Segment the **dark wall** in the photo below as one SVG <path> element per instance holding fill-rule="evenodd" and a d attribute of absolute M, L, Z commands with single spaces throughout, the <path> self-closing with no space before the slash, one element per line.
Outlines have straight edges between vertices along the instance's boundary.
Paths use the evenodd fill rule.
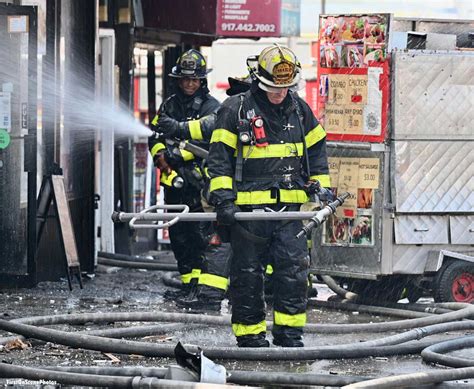
<path fill-rule="evenodd" d="M 47 173 L 55 161 L 63 169 L 66 187 L 66 195 L 68 199 L 82 271 L 94 271 L 94 156 L 95 130 L 77 118 L 88 113 L 86 105 L 82 113 L 75 103 L 78 93 L 94 96 L 95 84 L 95 42 L 97 29 L 96 24 L 96 0 L 71 1 L 47 0 L 47 51 L 44 60 L 44 124 L 45 154 L 43 158 L 45 164 L 43 172 Z M 65 276 L 65 261 L 53 219 L 49 219 L 46 225 L 38 253 L 38 280 L 55 280 Z M 60 137 L 59 99 L 51 98 L 58 93 L 61 77 L 64 81 L 64 131 L 66 140 Z M 64 41 L 64 62 L 62 63 L 59 55 L 61 39 Z"/>
<path fill-rule="evenodd" d="M 216 8 L 217 0 L 142 0 L 142 4 L 144 19 L 144 27 L 149 28 L 187 32 L 191 32 L 197 34 L 210 34 L 214 35 L 216 31 Z"/>

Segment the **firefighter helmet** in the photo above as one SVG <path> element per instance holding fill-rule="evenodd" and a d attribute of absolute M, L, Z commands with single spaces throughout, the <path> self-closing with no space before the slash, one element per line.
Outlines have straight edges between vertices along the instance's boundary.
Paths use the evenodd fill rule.
<path fill-rule="evenodd" d="M 301 76 L 301 65 L 293 52 L 287 47 L 275 44 L 264 49 L 258 57 L 249 57 L 247 64 L 250 68 L 253 74 L 259 81 L 259 87 L 264 90 L 270 92 L 274 89 L 283 88 L 290 88 L 296 86 L 300 80 Z"/>
<path fill-rule="evenodd" d="M 194 78 L 205 78 L 210 71 L 207 70 L 206 61 L 203 55 L 199 51 L 192 49 L 183 53 L 178 59 L 169 76 L 179 78 L 187 77 Z"/>

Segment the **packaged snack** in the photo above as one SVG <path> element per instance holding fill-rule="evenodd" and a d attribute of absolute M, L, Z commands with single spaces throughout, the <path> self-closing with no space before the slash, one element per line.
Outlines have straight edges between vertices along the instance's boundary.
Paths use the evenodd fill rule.
<path fill-rule="evenodd" d="M 362 18 L 352 19 L 349 23 L 350 39 L 347 40 L 349 41 L 358 42 L 363 40 L 364 36 L 365 26 L 366 22 L 365 22 L 364 18 L 360 17 Z M 349 33 L 344 36 L 349 37 Z"/>
<path fill-rule="evenodd" d="M 386 58 L 385 45 L 383 44 L 366 44 L 365 47 L 364 63 L 369 66 L 370 62 L 384 62 Z"/>
<path fill-rule="evenodd" d="M 374 43 L 381 44 L 385 42 L 385 25 L 379 23 L 375 24 L 371 24 L 367 23 L 365 29 L 365 35 L 364 39 L 366 43 Z"/>
<path fill-rule="evenodd" d="M 343 52 L 343 62 L 347 67 L 354 68 L 360 67 L 364 66 L 363 55 L 363 51 L 364 49 L 362 45 L 346 45 Z"/>
<path fill-rule="evenodd" d="M 324 55 L 326 67 L 331 68 L 337 68 L 341 66 L 340 57 L 341 59 L 340 53 L 341 55 L 341 46 L 327 45 L 328 46 L 324 46 Z"/>
<path fill-rule="evenodd" d="M 339 43 L 341 40 L 341 29 L 339 23 L 340 23 L 340 19 L 333 17 L 329 17 L 323 21 L 322 28 L 320 32 L 321 42 L 324 43 L 330 43 L 328 44 Z"/>

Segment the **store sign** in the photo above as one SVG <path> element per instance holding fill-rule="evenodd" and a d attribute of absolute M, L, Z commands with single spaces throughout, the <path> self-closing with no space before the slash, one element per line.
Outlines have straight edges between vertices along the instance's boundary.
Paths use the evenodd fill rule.
<path fill-rule="evenodd" d="M 263 37 L 280 36 L 281 6 L 281 0 L 218 0 L 217 5 L 216 33 L 221 36 L 258 37 Z"/>

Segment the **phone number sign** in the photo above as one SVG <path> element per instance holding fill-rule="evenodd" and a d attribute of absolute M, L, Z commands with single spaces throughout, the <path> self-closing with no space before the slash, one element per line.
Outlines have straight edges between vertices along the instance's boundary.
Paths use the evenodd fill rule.
<path fill-rule="evenodd" d="M 217 5 L 217 34 L 223 36 L 254 37 L 263 37 L 280 36 L 281 4 L 281 0 L 218 0 Z"/>

